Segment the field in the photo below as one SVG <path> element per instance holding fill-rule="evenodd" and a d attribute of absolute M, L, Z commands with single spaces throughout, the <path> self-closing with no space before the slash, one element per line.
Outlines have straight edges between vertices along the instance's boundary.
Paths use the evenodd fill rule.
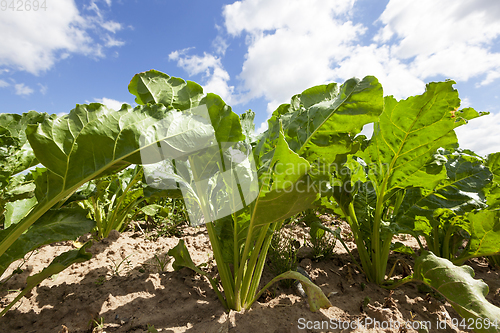
<path fill-rule="evenodd" d="M 5 330 L 11 332 L 64 332 L 63 325 L 70 332 L 147 332 L 148 324 L 161 332 L 343 332 L 405 332 L 398 329 L 387 330 L 367 329 L 363 330 L 309 329 L 298 329 L 318 322 L 340 320 L 344 326 L 359 319 L 363 324 L 367 317 L 380 322 L 396 321 L 401 325 L 409 323 L 411 327 L 418 327 L 418 322 L 429 321 L 435 326 L 429 332 L 473 332 L 466 329 L 451 329 L 452 317 L 460 322 L 461 318 L 446 301 L 432 293 L 419 291 L 417 283 L 406 285 L 392 292 L 367 281 L 361 273 L 354 267 L 342 246 L 337 242 L 331 259 L 317 261 L 303 258 L 301 263 L 315 282 L 329 298 L 333 306 L 315 313 L 309 311 L 306 300 L 301 297 L 291 288 L 278 286 L 260 300 L 248 311 L 226 313 L 207 280 L 189 270 L 173 271 L 172 259 L 164 254 L 178 243 L 177 237 L 161 238 L 155 241 L 146 241 L 141 233 L 126 232 L 121 234 L 115 233 L 90 247 L 94 258 L 86 262 L 74 265 L 44 282 L 33 290 L 30 297 L 23 300 L 0 321 Z M 26 262 L 28 271 L 10 280 L 5 288 L 15 290 L 22 287 L 27 273 L 36 273 L 56 255 L 72 248 L 72 241 L 43 247 Z M 213 261 L 208 238 L 203 227 L 195 228 L 190 227 L 185 230 L 184 240 L 196 264 Z M 489 301 L 493 304 L 500 306 L 500 271 L 492 269 L 486 261 L 475 259 L 469 263 L 474 267 L 477 277 L 486 281 L 490 287 Z M 302 228 L 295 227 L 290 230 L 298 240 L 308 236 Z M 1 304 L 6 304 L 16 293 L 2 291 Z M 447 328 L 437 330 L 437 322 L 447 322 Z M 349 234 L 349 226 L 345 223 L 341 226 L 345 234 Z M 265 271 L 263 280 L 271 280 L 271 272 Z M 116 271 L 115 266 L 125 258 L 129 259 Z M 213 264 L 206 269 L 215 273 Z M 96 323 L 102 323 L 102 331 L 97 328 Z M 367 296 L 370 300 L 367 304 L 362 305 Z M 411 264 L 411 258 L 401 257 Z M 352 248 L 356 245 L 349 241 L 348 246 Z M 150 254 L 158 254 L 159 261 Z M 162 271 L 160 261 L 166 264 Z M 411 328 L 406 332 L 419 332 Z M 401 268 L 396 274 L 403 273 Z"/>
<path fill-rule="evenodd" d="M 310 87 L 273 111 L 265 132 L 256 134 L 252 110 L 238 116 L 217 94 L 205 93 L 200 85 L 153 70 L 135 75 L 128 86 L 138 106 L 123 105 L 120 110 L 112 110 L 99 103 L 77 105 L 68 115 L 58 116 L 32 111 L 22 114 L 0 114 L 0 258 L 1 324 L 13 331 L 27 332 L 142 331 L 281 332 L 304 331 L 364 331 L 357 322 L 381 332 L 430 332 L 449 331 L 500 332 L 499 282 L 500 250 L 500 152 L 482 156 L 460 146 L 454 129 L 488 113 L 460 107 L 460 99 L 452 81 L 428 83 L 425 93 L 402 100 L 383 95 L 382 85 L 374 76 Z M 366 126 L 374 129 L 369 139 L 362 131 Z"/>

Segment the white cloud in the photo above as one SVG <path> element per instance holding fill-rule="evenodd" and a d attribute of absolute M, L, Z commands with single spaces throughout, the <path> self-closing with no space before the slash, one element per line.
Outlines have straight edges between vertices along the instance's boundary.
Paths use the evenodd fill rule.
<path fill-rule="evenodd" d="M 0 80 L 0 88 L 6 87 L 10 85 L 9 83 L 3 80 Z"/>
<path fill-rule="evenodd" d="M 368 46 L 353 46 L 350 56 L 345 58 L 337 63 L 337 67 L 333 69 L 334 75 L 339 83 L 352 77 L 363 77 L 367 75 L 375 75 L 382 85 L 384 90 L 384 95 L 394 95 L 397 99 L 405 98 L 411 95 L 419 94 L 425 92 L 425 82 L 412 74 L 408 67 L 397 58 L 391 57 L 389 46 L 379 46 L 372 44 Z"/>
<path fill-rule="evenodd" d="M 229 34 L 236 35 L 247 33 L 248 49 L 239 78 L 243 80 L 243 89 L 248 91 L 247 99 L 264 96 L 269 102 L 268 113 L 281 103 L 288 102 L 291 96 L 311 86 L 332 81 L 335 74 L 331 67 L 332 62 L 341 60 L 349 55 L 350 48 L 366 30 L 363 26 L 354 24 L 348 18 L 355 1 L 308 1 L 306 6 L 302 1 L 276 0 L 272 1 L 244 0 L 224 7 L 225 26 Z"/>
<path fill-rule="evenodd" d="M 488 0 L 462 1 L 450 0 L 425 0 L 419 1 L 389 0 L 383 13 L 372 27 L 381 27 L 372 40 L 367 44 L 360 41 L 372 23 L 357 24 L 353 22 L 355 0 L 309 1 L 305 4 L 298 0 L 242 0 L 224 7 L 223 14 L 227 33 L 233 36 L 245 36 L 247 43 L 247 52 L 239 77 L 242 81 L 241 90 L 246 92 L 246 101 L 263 96 L 268 102 L 268 112 L 304 89 L 313 85 L 334 81 L 341 82 L 353 76 L 376 75 L 384 87 L 384 93 L 400 98 L 423 93 L 426 82 L 437 77 L 450 78 L 459 81 L 477 80 L 476 86 L 489 84 L 500 77 L 500 53 L 494 51 L 493 46 L 500 34 L 500 2 Z"/>
<path fill-rule="evenodd" d="M 213 48 L 215 49 L 215 53 L 217 54 L 224 55 L 228 47 L 228 43 L 227 42 L 224 38 L 219 35 L 219 36 L 216 37 L 212 43 Z"/>
<path fill-rule="evenodd" d="M 46 85 L 45 85 L 38 83 L 38 85 L 40 88 L 40 92 L 43 96 L 44 95 L 46 94 L 48 90 L 48 86 Z"/>
<path fill-rule="evenodd" d="M 460 147 L 470 149 L 480 155 L 485 155 L 496 152 L 500 152 L 500 131 L 497 130 L 500 128 L 500 112 L 492 113 L 472 120 L 467 124 L 460 127 L 455 130 L 459 140 Z"/>
<path fill-rule="evenodd" d="M 102 28 L 113 34 L 122 27 L 119 23 L 105 20 L 94 1 L 88 9 L 94 11 L 97 15 L 82 15 L 73 0 L 51 0 L 49 9 L 43 12 L 42 10 L 25 12 L 21 15 L 7 11 L 0 11 L 0 31 L 2 31 L 2 38 L 0 38 L 0 66 L 6 66 L 36 74 L 48 70 L 58 61 L 67 57 L 72 54 L 81 54 L 93 57 L 104 57 L 103 46 L 117 46 L 117 43 L 110 43 L 105 34 L 101 37 L 92 37 L 91 32 L 99 35 Z"/>
<path fill-rule="evenodd" d="M 122 102 L 112 99 L 104 97 L 102 98 L 94 98 L 94 101 L 102 104 L 113 110 L 120 110 L 122 105 L 125 104 L 129 104 L 125 102 Z"/>
<path fill-rule="evenodd" d="M 33 89 L 23 83 L 19 83 L 21 84 L 15 84 L 14 86 L 16 95 L 27 96 L 33 93 L 34 91 Z"/>
<path fill-rule="evenodd" d="M 268 128 L 268 124 L 267 120 L 263 122 L 262 122 L 256 130 L 255 133 L 258 134 L 265 132 Z"/>
<path fill-rule="evenodd" d="M 203 87 L 205 93 L 214 93 L 219 95 L 226 103 L 231 104 L 237 103 L 233 95 L 234 87 L 228 84 L 230 77 L 228 73 L 223 67 L 219 58 L 211 54 L 205 53 L 202 57 L 195 55 L 187 55 L 187 53 L 190 49 L 179 50 L 169 53 L 169 60 L 177 61 L 177 65 L 185 70 L 190 76 L 199 74 L 203 74 L 205 79 L 205 83 Z"/>
<path fill-rule="evenodd" d="M 105 29 L 113 33 L 115 33 L 120 30 L 122 29 L 122 25 L 119 23 L 112 21 L 108 21 L 106 22 L 102 22 L 101 26 Z"/>
<path fill-rule="evenodd" d="M 398 41 L 391 48 L 391 53 L 395 58 L 411 60 L 410 69 L 415 76 L 423 79 L 430 78 L 437 75 L 441 75 L 462 81 L 466 81 L 475 76 L 486 75 L 486 79 L 481 84 L 488 84 L 500 76 L 500 54 L 491 51 L 491 46 L 500 33 L 500 2 L 487 0 L 466 1 L 444 0 L 439 1 L 425 0 L 410 2 L 403 0 L 390 0 L 385 10 L 379 19 L 384 25 L 380 30 L 375 40 L 382 43 L 390 41 L 393 37 Z"/>

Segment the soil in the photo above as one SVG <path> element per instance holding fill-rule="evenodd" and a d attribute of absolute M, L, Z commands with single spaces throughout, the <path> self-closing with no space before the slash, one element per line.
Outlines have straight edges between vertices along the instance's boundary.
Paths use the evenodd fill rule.
<path fill-rule="evenodd" d="M 0 332 L 156 332 L 204 332 L 223 333 L 228 332 L 249 333 L 266 332 L 277 333 L 300 332 L 418 332 L 419 322 L 431 322 L 430 332 L 472 332 L 452 327 L 452 323 L 462 320 L 449 303 L 433 294 L 420 291 L 416 284 L 406 284 L 393 291 L 387 290 L 368 282 L 352 261 L 340 242 L 336 242 L 334 255 L 328 260 L 315 261 L 305 257 L 299 263 L 329 298 L 333 307 L 312 313 L 306 301 L 292 288 L 274 286 L 247 311 L 226 313 L 206 278 L 185 269 L 174 271 L 172 267 L 173 260 L 165 253 L 178 244 L 178 237 L 149 240 L 140 233 L 113 231 L 109 237 L 93 244 L 90 250 L 94 257 L 86 262 L 75 264 L 37 286 L 0 319 Z M 17 274 L 0 286 L 0 308 L 4 308 L 24 286 L 27 276 L 40 271 L 51 262 L 54 257 L 79 245 L 73 242 L 63 242 L 42 247 L 25 262 L 22 274 Z M 217 274 L 205 227 L 192 228 L 185 228 L 183 238 L 195 264 L 208 264 L 202 269 Z M 489 284 L 490 292 L 487 298 L 493 305 L 500 306 L 500 271 L 492 269 L 483 258 L 467 262 L 474 269 L 477 277 Z M 390 257 L 389 268 L 399 259 L 413 266 L 411 257 L 395 254 Z M 349 248 L 354 249 L 354 243 L 349 238 L 349 226 L 345 222 L 341 226 Z M 303 239 L 307 232 L 300 228 L 293 228 L 297 239 Z M 396 275 L 409 274 L 406 266 L 397 264 Z M 355 327 L 358 320 L 361 324 L 378 321 L 378 327 Z M 2 279 L 10 275 L 21 261 L 17 261 L 5 272 Z M 266 269 L 261 283 L 266 283 L 274 276 Z M 416 243 L 401 236 L 400 241 L 416 248 Z"/>

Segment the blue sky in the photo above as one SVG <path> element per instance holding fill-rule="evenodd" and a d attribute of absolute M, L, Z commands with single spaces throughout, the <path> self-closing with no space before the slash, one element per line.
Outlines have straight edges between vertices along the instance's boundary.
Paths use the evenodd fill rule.
<path fill-rule="evenodd" d="M 461 146 L 485 155 L 500 149 L 500 0 L 389 0 L 383 1 L 361 0 L 304 0 L 180 1 L 158 0 L 133 1 L 121 0 L 45 0 L 46 10 L 14 11 L 8 7 L 0 9 L 0 85 L 1 113 L 22 113 L 30 110 L 60 114 L 69 112 L 78 103 L 100 102 L 116 109 L 123 103 L 134 104 L 134 99 L 126 88 L 134 74 L 151 69 L 198 82 L 209 92 L 216 92 L 239 114 L 250 108 L 257 113 L 256 127 L 263 131 L 268 116 L 279 104 L 288 102 L 291 96 L 311 86 L 335 81 L 340 83 L 353 76 L 375 75 L 383 84 L 384 94 L 402 98 L 422 93 L 427 82 L 454 79 L 463 105 L 491 113 L 457 130 Z"/>

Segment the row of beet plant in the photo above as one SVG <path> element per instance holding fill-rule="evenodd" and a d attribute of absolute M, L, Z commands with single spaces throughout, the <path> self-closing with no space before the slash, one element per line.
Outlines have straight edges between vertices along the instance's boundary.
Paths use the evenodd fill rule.
<path fill-rule="evenodd" d="M 290 104 L 281 105 L 268 121 L 268 131 L 254 137 L 253 113 L 249 111 L 239 117 L 216 94 L 204 94 L 200 85 L 155 71 L 135 75 L 128 87 L 139 105 L 135 108 L 125 105 L 117 112 L 98 104 L 79 105 L 67 115 L 59 118 L 46 116 L 26 121 L 23 129 L 9 133 L 24 148 L 23 157 L 29 157 L 26 167 L 41 163 L 42 167 L 31 172 L 34 196 L 25 202 L 0 233 L 0 273 L 15 260 L 41 245 L 75 237 L 92 229 L 96 224 L 83 209 L 63 207 L 68 198 L 89 181 L 115 173 L 134 164 L 145 164 L 145 182 L 152 184 L 157 195 L 184 197 L 193 223 L 206 225 L 221 281 L 209 278 L 222 303 L 229 309 L 248 308 L 271 283 L 284 278 L 299 279 L 304 283 L 312 311 L 331 305 L 320 289 L 296 272 L 287 272 L 275 278 L 259 292 L 258 288 L 273 232 L 281 227 L 284 219 L 320 205 L 332 208 L 349 221 L 357 244 L 363 271 L 370 281 L 384 285 L 390 249 L 405 251 L 404 246 L 392 244 L 392 236 L 401 233 L 427 236 L 430 249 L 458 263 L 474 256 L 490 255 L 498 252 L 499 215 L 494 209 L 498 191 L 498 162 L 494 154 L 485 161 L 471 152 L 458 150 L 455 128 L 480 115 L 471 108 L 459 110 L 460 101 L 451 81 L 428 84 L 425 94 L 400 101 L 384 96 L 377 78 L 351 79 L 340 85 L 334 83 L 311 88 L 293 97 Z M 484 283 L 474 280 L 467 268 L 458 269 L 449 261 L 423 251 L 416 262 L 414 275 L 406 279 L 426 283 L 442 293 L 464 318 L 497 318 L 500 310 L 486 301 Z M 57 257 L 43 272 L 28 278 L 28 289 L 74 262 L 90 259 L 86 246 Z M 176 257 L 174 268 L 186 266 L 204 274 L 191 260 L 184 245 L 181 241 L 170 253 Z M 456 257 L 458 230 L 467 231 L 469 246 Z M 366 124 L 373 124 L 374 132 L 370 140 L 358 134 Z M 466 297 L 458 296 L 446 289 L 450 282 L 462 288 Z"/>

